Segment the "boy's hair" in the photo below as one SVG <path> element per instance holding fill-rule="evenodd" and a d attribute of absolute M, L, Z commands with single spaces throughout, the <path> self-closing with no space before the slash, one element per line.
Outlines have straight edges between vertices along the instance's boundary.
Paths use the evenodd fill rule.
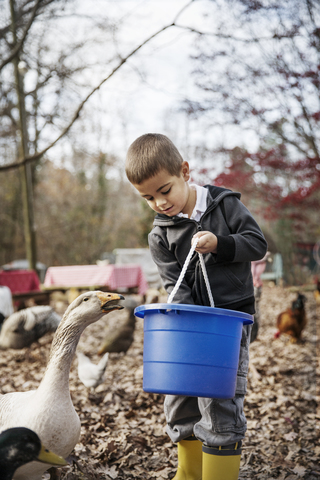
<path fill-rule="evenodd" d="M 178 150 L 169 138 L 162 134 L 148 133 L 137 138 L 131 145 L 128 150 L 125 167 L 127 177 L 130 182 L 134 184 L 139 184 L 148 179 L 154 176 L 160 171 L 164 169 L 171 175 L 176 176 L 180 175 L 183 159 Z"/>

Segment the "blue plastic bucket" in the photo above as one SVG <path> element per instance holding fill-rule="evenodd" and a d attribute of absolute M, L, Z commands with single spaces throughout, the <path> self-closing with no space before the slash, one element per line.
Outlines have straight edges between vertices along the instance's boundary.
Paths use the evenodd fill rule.
<path fill-rule="evenodd" d="M 242 328 L 243 324 L 253 324 L 253 317 L 248 314 L 236 311 L 195 305 L 179 304 L 150 304 L 138 306 L 135 310 L 135 315 L 144 319 L 143 385 L 144 391 L 149 392 L 215 398 L 233 398 L 235 394 Z"/>

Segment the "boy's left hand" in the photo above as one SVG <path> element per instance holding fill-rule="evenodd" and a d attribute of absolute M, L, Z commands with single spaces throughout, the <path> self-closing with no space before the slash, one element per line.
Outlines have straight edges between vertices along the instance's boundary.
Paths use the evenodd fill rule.
<path fill-rule="evenodd" d="M 216 235 L 215 236 L 212 232 L 206 231 L 200 231 L 195 234 L 192 239 L 191 244 L 193 244 L 194 240 L 194 239 L 199 238 L 197 246 L 194 250 L 202 254 L 207 253 L 216 253 L 217 251 L 217 247 L 218 241 Z"/>

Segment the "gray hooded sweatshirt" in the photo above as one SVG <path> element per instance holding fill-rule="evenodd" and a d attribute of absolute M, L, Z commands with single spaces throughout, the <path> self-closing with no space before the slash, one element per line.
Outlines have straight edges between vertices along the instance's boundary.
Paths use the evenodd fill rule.
<path fill-rule="evenodd" d="M 177 216 L 169 217 L 163 214 L 157 214 L 154 221 L 154 226 L 148 237 L 151 254 L 158 268 L 164 287 L 168 294 L 173 290 L 191 247 L 191 239 L 196 232 L 201 230 L 213 232 L 218 238 L 217 253 L 210 253 L 203 255 L 214 301 L 216 307 L 242 311 L 250 314 L 254 314 L 254 294 L 251 270 L 251 261 L 262 259 L 267 252 L 267 243 L 258 225 L 248 210 L 240 200 L 240 194 L 224 188 L 207 185 L 208 192 L 207 201 L 207 208 L 199 222 L 191 219 Z M 210 306 L 209 298 L 201 268 L 198 254 L 195 252 L 188 266 L 185 277 L 172 303 L 194 304 Z"/>

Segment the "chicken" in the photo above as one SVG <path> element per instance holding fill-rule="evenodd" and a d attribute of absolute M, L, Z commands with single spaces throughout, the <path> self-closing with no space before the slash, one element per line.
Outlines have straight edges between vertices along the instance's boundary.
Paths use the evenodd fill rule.
<path fill-rule="evenodd" d="M 103 357 L 100 360 L 98 364 L 92 363 L 90 359 L 86 355 L 81 352 L 77 352 L 78 362 L 78 374 L 79 378 L 85 387 L 94 389 L 103 382 L 103 378 L 107 365 L 109 353 L 105 353 Z"/>
<path fill-rule="evenodd" d="M 279 337 L 281 333 L 285 333 L 291 336 L 291 341 L 296 342 L 301 339 L 301 334 L 307 323 L 307 319 L 304 305 L 306 300 L 305 296 L 299 293 L 296 299 L 292 302 L 292 306 L 283 312 L 278 315 L 277 322 L 278 331 L 275 334 L 275 338 Z"/>
<path fill-rule="evenodd" d="M 114 325 L 107 330 L 105 338 L 102 343 L 98 351 L 98 354 L 101 355 L 107 352 L 117 353 L 124 352 L 126 353 L 133 341 L 135 328 L 136 318 L 134 314 L 134 310 L 138 303 L 133 298 L 128 298 L 121 304 L 125 307 L 125 311 L 129 313 L 128 314 L 127 319 L 123 322 L 116 326 Z"/>

